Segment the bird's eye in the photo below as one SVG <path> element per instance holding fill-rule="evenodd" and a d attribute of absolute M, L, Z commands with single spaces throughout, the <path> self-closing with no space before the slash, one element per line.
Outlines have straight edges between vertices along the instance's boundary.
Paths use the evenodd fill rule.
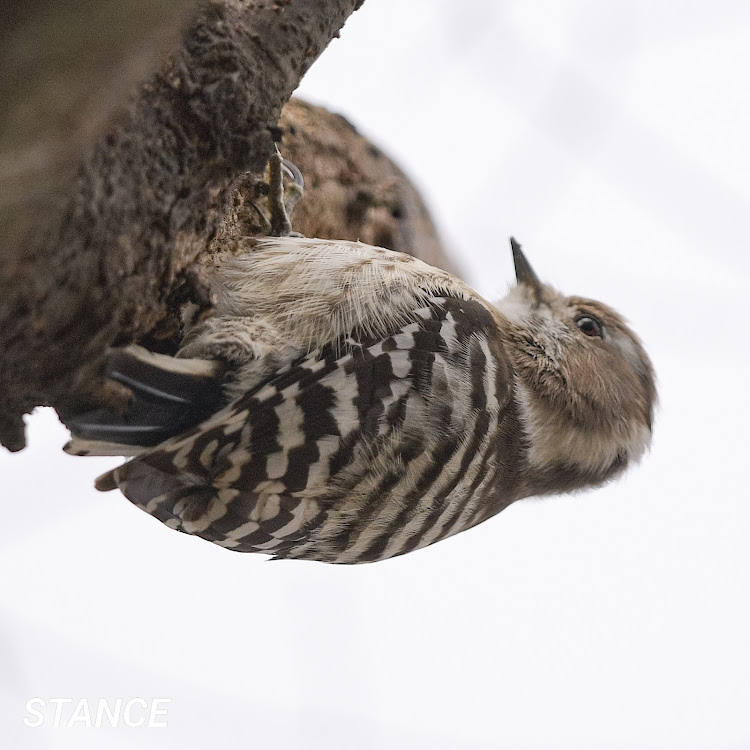
<path fill-rule="evenodd" d="M 590 316 L 582 316 L 577 318 L 575 322 L 577 326 L 586 336 L 603 338 L 601 323 L 596 319 Z"/>

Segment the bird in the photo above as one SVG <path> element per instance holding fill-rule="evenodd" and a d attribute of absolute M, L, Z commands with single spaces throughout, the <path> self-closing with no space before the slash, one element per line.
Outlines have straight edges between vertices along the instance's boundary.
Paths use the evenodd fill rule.
<path fill-rule="evenodd" d="M 539 279 L 517 241 L 510 239 L 517 281 L 503 298 L 491 304 L 457 277 L 406 254 L 351 241 L 284 236 L 268 237 L 217 261 L 211 283 L 216 301 L 212 315 L 186 327 L 179 351 L 172 357 L 134 345 L 110 350 L 106 376 L 132 389 L 132 405 L 123 417 L 101 408 L 70 419 L 69 453 L 76 455 L 121 455 L 133 458 L 96 480 L 99 491 L 120 490 L 130 501 L 170 528 L 202 538 L 230 550 L 339 564 L 377 562 L 420 549 L 482 523 L 518 500 L 601 486 L 637 462 L 650 445 L 657 396 L 654 369 L 639 339 L 616 310 L 592 299 L 565 295 Z"/>

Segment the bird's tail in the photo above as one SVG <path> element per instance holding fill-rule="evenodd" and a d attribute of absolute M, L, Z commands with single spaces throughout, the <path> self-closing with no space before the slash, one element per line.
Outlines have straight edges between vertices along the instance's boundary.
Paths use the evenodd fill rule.
<path fill-rule="evenodd" d="M 107 356 L 106 376 L 128 387 L 133 392 L 133 399 L 124 415 L 109 409 L 99 408 L 76 416 L 66 421 L 73 438 L 63 449 L 71 455 L 136 455 L 146 448 L 154 446 L 202 421 L 223 406 L 226 399 L 222 387 L 225 365 L 219 361 L 199 359 L 184 359 L 153 353 L 137 345 L 131 345 L 124 348 L 112 349 Z"/>

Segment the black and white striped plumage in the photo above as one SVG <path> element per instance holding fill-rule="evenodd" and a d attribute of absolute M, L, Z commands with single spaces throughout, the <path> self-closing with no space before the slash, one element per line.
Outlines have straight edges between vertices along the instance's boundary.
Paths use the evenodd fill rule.
<path fill-rule="evenodd" d="M 169 526 L 235 550 L 340 563 L 358 563 L 384 559 L 420 548 L 482 522 L 519 498 L 601 484 L 640 456 L 649 441 L 655 392 L 650 364 L 638 342 L 614 311 L 593 301 L 567 298 L 540 284 L 516 248 L 520 284 L 499 305 L 490 305 L 458 279 L 407 256 L 356 243 L 288 238 L 264 240 L 256 249 L 218 263 L 215 281 L 218 302 L 214 316 L 188 332 L 177 360 L 128 347 L 109 374 L 134 388 L 136 408 L 123 421 L 106 414 L 85 415 L 72 423 L 71 453 L 137 454 L 134 459 L 97 480 L 99 489 L 119 488 L 131 501 Z M 594 318 L 603 331 L 595 340 L 578 325 L 584 315 Z M 174 436 L 149 448 L 164 432 L 179 418 Z M 224 406 L 215 402 L 220 385 Z M 148 403 L 158 406 L 151 421 Z"/>

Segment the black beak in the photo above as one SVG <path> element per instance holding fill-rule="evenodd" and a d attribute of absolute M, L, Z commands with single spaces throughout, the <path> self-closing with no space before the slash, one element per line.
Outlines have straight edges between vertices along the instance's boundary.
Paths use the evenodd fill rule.
<path fill-rule="evenodd" d="M 523 252 L 519 243 L 512 236 L 510 240 L 512 251 L 517 283 L 527 285 L 531 290 L 538 305 L 542 300 L 542 284 L 532 268 Z"/>

